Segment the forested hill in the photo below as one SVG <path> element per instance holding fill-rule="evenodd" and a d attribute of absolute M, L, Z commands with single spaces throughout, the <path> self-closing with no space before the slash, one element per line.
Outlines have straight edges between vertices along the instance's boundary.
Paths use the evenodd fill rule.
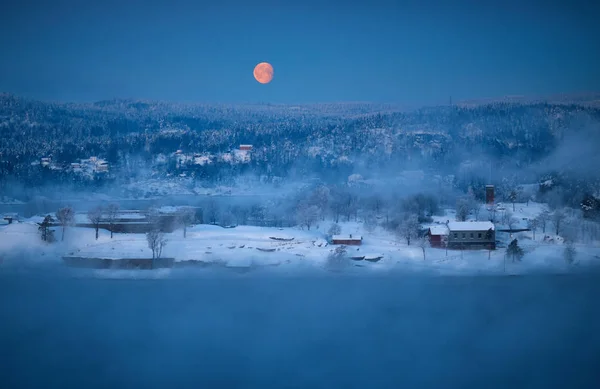
<path fill-rule="evenodd" d="M 43 157 L 51 157 L 55 164 L 68 164 L 78 159 L 96 155 L 106 160 L 117 169 L 128 155 L 140 156 L 149 161 L 158 154 L 170 155 L 177 150 L 194 153 L 217 153 L 236 148 L 241 144 L 250 144 L 254 146 L 251 168 L 258 174 L 269 171 L 284 177 L 289 169 L 300 164 L 306 173 L 320 172 L 343 164 L 347 171 L 382 169 L 392 169 L 396 166 L 407 166 L 456 168 L 466 160 L 483 157 L 495 161 L 496 165 L 527 166 L 542 162 L 561 150 L 561 145 L 569 139 L 588 139 L 595 146 L 600 143 L 600 107 L 576 102 L 558 103 L 505 101 L 407 110 L 393 105 L 361 103 L 308 105 L 216 105 L 180 104 L 127 100 L 110 100 L 87 104 L 46 103 L 4 94 L 0 97 L 0 174 L 4 177 L 19 177 L 25 181 L 37 167 L 32 167 L 31 163 Z"/>

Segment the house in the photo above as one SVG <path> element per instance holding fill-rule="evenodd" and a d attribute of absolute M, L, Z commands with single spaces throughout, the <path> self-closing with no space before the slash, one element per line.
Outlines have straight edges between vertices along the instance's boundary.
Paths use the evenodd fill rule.
<path fill-rule="evenodd" d="M 41 158 L 41 165 L 44 166 L 49 166 L 51 163 L 51 158 L 49 157 L 45 157 Z"/>
<path fill-rule="evenodd" d="M 254 146 L 246 144 L 242 144 L 239 146 L 239 150 L 246 151 L 251 151 L 253 147 Z"/>
<path fill-rule="evenodd" d="M 446 224 L 440 224 L 442 225 L 437 225 L 429 227 L 427 234 L 429 237 L 431 247 L 437 248 L 441 248 L 446 247 L 448 239 L 449 232 L 448 228 Z"/>
<path fill-rule="evenodd" d="M 447 222 L 448 232 L 448 248 L 463 249 L 495 249 L 495 227 L 493 223 L 489 221 L 481 222 L 468 221 L 464 222 Z"/>
<path fill-rule="evenodd" d="M 109 166 L 107 162 L 103 161 L 96 164 L 96 172 L 108 172 L 109 168 Z"/>
<path fill-rule="evenodd" d="M 362 237 L 361 236 L 355 237 L 353 237 L 351 233 L 350 235 L 336 235 L 332 236 L 332 244 L 351 245 L 361 245 L 362 241 Z"/>

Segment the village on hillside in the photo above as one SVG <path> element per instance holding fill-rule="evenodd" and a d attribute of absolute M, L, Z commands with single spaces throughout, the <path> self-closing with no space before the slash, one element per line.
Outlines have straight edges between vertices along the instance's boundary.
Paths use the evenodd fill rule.
<path fill-rule="evenodd" d="M 494 200 L 494 186 L 488 185 L 485 190 L 485 202 L 465 206 L 459 201 L 455 209 L 446 209 L 429 217 L 430 222 L 419 222 L 416 216 L 408 218 L 392 231 L 384 228 L 384 216 L 368 214 L 356 218 L 320 217 L 313 206 L 297 211 L 294 223 L 257 222 L 255 215 L 248 214 L 242 222 L 213 215 L 215 210 L 186 206 L 163 206 L 145 210 L 123 210 L 114 205 L 96 208 L 84 213 L 65 207 L 52 214 L 23 218 L 16 214 L 5 214 L 0 229 L 0 257 L 11 258 L 23 250 L 34 257 L 58 259 L 71 266 L 101 269 L 148 269 L 199 266 L 247 269 L 262 267 L 365 267 L 374 270 L 400 270 L 405 269 L 446 273 L 526 272 L 532 269 L 565 270 L 581 264 L 593 264 L 600 259 L 600 246 L 595 239 L 598 231 L 591 231 L 592 224 L 577 226 L 568 223 L 568 214 L 549 213 L 547 205 L 530 201 L 505 205 Z M 579 239 L 565 238 L 574 234 L 579 235 Z"/>

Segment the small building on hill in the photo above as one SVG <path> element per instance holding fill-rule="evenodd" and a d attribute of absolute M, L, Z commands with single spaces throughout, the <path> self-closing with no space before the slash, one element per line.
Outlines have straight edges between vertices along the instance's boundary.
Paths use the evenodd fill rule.
<path fill-rule="evenodd" d="M 242 144 L 239 146 L 239 150 L 246 151 L 251 151 L 253 147 L 252 145 L 246 144 Z"/>
<path fill-rule="evenodd" d="M 332 244 L 349 245 L 361 245 L 362 243 L 362 238 L 361 236 L 355 237 L 357 236 L 353 237 L 351 233 L 350 235 L 336 235 L 332 236 Z"/>

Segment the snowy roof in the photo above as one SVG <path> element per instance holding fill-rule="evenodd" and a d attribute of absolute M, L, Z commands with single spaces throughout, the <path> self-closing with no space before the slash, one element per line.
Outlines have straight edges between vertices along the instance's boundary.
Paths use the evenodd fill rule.
<path fill-rule="evenodd" d="M 448 227 L 445 225 L 433 225 L 435 226 L 430 226 L 429 228 L 431 235 L 448 235 L 449 231 L 448 232 Z"/>
<path fill-rule="evenodd" d="M 493 223 L 489 221 L 480 222 L 470 221 L 463 222 L 449 222 L 448 227 L 450 231 L 486 231 L 490 229 L 494 230 L 495 228 Z"/>
<path fill-rule="evenodd" d="M 349 235 L 333 235 L 332 238 L 332 240 L 362 240 L 362 237 L 360 236 L 356 236 L 352 237 Z"/>

